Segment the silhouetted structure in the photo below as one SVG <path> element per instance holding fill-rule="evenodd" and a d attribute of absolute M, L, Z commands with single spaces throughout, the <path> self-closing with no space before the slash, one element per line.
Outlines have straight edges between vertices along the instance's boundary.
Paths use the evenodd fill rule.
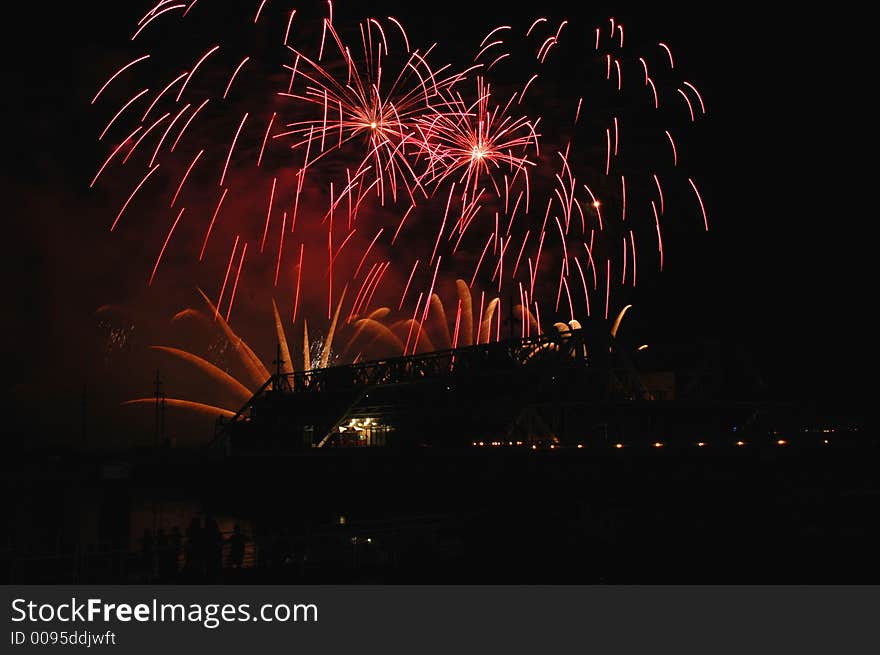
<path fill-rule="evenodd" d="M 712 386 L 712 376 L 719 376 L 713 357 L 697 358 L 694 373 L 682 376 L 688 386 L 676 384 L 675 374 L 668 370 L 640 372 L 633 361 L 634 347 L 620 344 L 610 337 L 605 326 L 579 327 L 575 329 L 553 330 L 543 335 L 397 358 L 287 374 L 277 371 L 230 421 L 220 422 L 214 443 L 229 452 L 298 452 L 314 448 L 355 447 L 464 447 L 476 445 L 572 445 L 599 440 L 611 443 L 626 437 L 649 439 L 659 432 L 665 436 L 679 433 L 690 438 L 746 425 L 759 407 L 754 401 L 733 401 L 721 386 Z M 678 386 L 687 393 L 677 395 Z"/>

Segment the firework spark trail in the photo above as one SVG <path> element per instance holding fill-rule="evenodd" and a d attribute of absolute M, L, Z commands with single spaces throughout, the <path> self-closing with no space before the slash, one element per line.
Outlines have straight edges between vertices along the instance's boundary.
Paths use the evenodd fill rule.
<path fill-rule="evenodd" d="M 243 246 L 238 268 L 232 290 L 226 316 L 226 321 L 229 321 L 236 294 L 240 276 L 244 265 L 245 257 L 247 250 L 248 243 L 246 241 Z"/>
<path fill-rule="evenodd" d="M 277 183 L 277 178 L 273 177 L 271 190 L 270 192 L 268 205 L 265 224 L 260 247 L 260 252 L 262 253 L 264 249 L 266 240 L 268 233 L 272 210 L 274 202 L 275 194 Z"/>
<path fill-rule="evenodd" d="M 419 309 L 421 301 L 425 293 L 421 291 L 414 307 L 412 319 L 406 322 L 410 325 L 409 326 L 406 343 L 404 349 L 403 354 L 406 355 L 408 351 L 411 340 L 414 327 L 417 323 L 415 319 Z M 413 351 L 415 351 L 415 345 Z"/>
<path fill-rule="evenodd" d="M 373 283 L 365 304 L 367 306 L 371 306 L 373 297 L 380 285 L 383 277 L 388 270 L 391 264 L 391 261 L 386 261 L 381 265 L 380 270 Z"/>
<path fill-rule="evenodd" d="M 577 256 L 575 254 L 574 258 L 575 262 L 579 275 L 582 285 L 583 294 L 586 308 L 586 314 L 589 318 L 590 314 L 590 310 L 589 295 L 587 287 L 586 279 L 583 272 L 580 262 Z"/>
<path fill-rule="evenodd" d="M 705 230 L 707 231 L 709 230 L 707 213 L 700 193 L 696 185 L 691 178 L 688 178 L 688 181 L 697 197 L 703 218 L 704 222 Z"/>
<path fill-rule="evenodd" d="M 243 12 L 241 25 L 229 29 L 276 30 L 277 69 L 267 65 L 265 47 L 235 53 L 218 34 L 164 79 L 140 83 L 163 66 L 144 53 L 116 70 L 103 82 L 91 102 L 100 108 L 113 97 L 120 103 L 102 122 L 100 141 L 114 128 L 134 130 L 114 144 L 89 186 L 107 178 L 106 171 L 131 161 L 146 165 L 114 220 L 111 231 L 152 176 L 169 194 L 162 202 L 173 208 L 185 196 L 188 215 L 212 213 L 198 255 L 222 281 L 217 311 L 231 285 L 225 316 L 229 319 L 239 282 L 252 284 L 257 277 L 243 270 L 247 264 L 256 269 L 265 248 L 273 215 L 282 214 L 277 250 L 271 247 L 273 287 L 291 294 L 293 320 L 322 293 L 329 317 L 337 300 L 334 288 L 351 284 L 369 269 L 345 309 L 349 322 L 370 312 L 374 298 L 407 313 L 409 288 L 421 286 L 404 348 L 414 352 L 430 341 L 422 327 L 437 318 L 435 294 L 455 278 L 459 302 L 449 343 L 468 343 L 500 337 L 500 300 L 482 297 L 476 321 L 469 300 L 479 286 L 518 297 L 522 333 L 531 334 L 531 313 L 555 291 L 557 312 L 564 292 L 570 317 L 590 310 L 588 274 L 595 290 L 605 285 L 605 317 L 611 312 L 611 271 L 618 286 L 636 285 L 636 237 L 656 232 L 661 271 L 664 253 L 660 219 L 698 210 L 708 231 L 707 209 L 695 181 L 676 171 L 691 167 L 679 145 L 687 124 L 706 114 L 705 100 L 695 84 L 680 77 L 669 45 L 653 40 L 645 51 L 637 51 L 617 20 L 585 32 L 565 19 L 538 18 L 527 25 L 499 25 L 485 32 L 467 68 L 435 64 L 443 44 L 418 47 L 398 18 L 368 18 L 355 25 L 334 24 L 331 4 L 321 23 L 320 45 L 291 34 L 296 9 L 273 12 L 263 0 Z M 161 0 L 139 20 L 132 39 L 156 39 L 156 23 L 186 31 L 195 2 Z M 584 51 L 595 67 L 585 87 L 558 91 L 552 86 L 558 61 Z M 630 148 L 629 134 L 640 107 L 661 111 L 657 143 Z M 228 261 L 213 262 L 206 245 L 216 230 L 235 242 Z M 254 189 L 269 189 L 264 220 L 244 215 L 242 206 L 252 206 Z M 182 207 L 164 238 L 149 280 L 151 284 L 184 212 Z M 313 250 L 322 231 L 327 254 L 322 273 L 316 257 L 305 269 L 305 249 Z M 301 243 L 298 262 L 283 254 L 287 230 Z M 518 69 L 520 84 L 493 81 L 494 72 Z M 218 200 L 206 190 L 205 178 L 214 176 L 222 190 Z M 623 75 L 631 65 L 645 75 L 623 85 Z M 583 243 L 587 257 L 575 254 L 567 241 Z M 334 235 L 339 228 L 338 211 L 346 212 L 345 233 Z M 683 120 L 680 104 L 666 99 L 677 94 L 688 109 Z M 680 206 L 680 197 L 693 192 L 696 203 Z M 542 144 L 560 158 L 540 156 Z M 572 258 L 584 298 L 572 277 Z M 560 93 L 559 102 L 547 102 L 548 93 Z M 530 211 L 532 203 L 546 210 L 539 216 Z M 639 210 L 650 201 L 654 217 Z M 248 242 L 261 244 L 246 258 Z M 132 107 L 150 100 L 143 114 Z M 329 204 L 318 210 L 329 186 Z M 221 216 L 228 195 L 236 198 Z M 472 272 L 469 285 L 457 278 Z"/>
<path fill-rule="evenodd" d="M 398 310 L 402 309 L 407 293 L 412 282 L 412 280 L 419 263 L 419 259 L 416 259 L 413 266 L 403 290 L 398 308 Z"/>
<path fill-rule="evenodd" d="M 124 72 L 124 71 L 142 61 L 150 58 L 150 54 L 146 54 L 126 64 L 118 70 L 101 86 L 96 94 L 92 99 L 90 104 L 94 104 L 98 98 L 114 79 Z"/>
<path fill-rule="evenodd" d="M 448 319 L 442 302 L 440 298 L 436 293 L 432 293 L 430 303 L 429 317 L 433 317 L 432 324 L 439 326 L 439 330 L 442 341 L 442 345 L 447 349 L 452 347 L 452 337 L 449 328 Z"/>
<path fill-rule="evenodd" d="M 689 114 L 692 123 L 696 120 L 693 106 L 691 101 L 687 94 L 680 88 L 676 89 L 676 90 L 684 100 L 688 108 Z"/>
<path fill-rule="evenodd" d="M 609 315 L 610 300 L 611 290 L 611 264 L 610 260 L 607 260 L 606 265 L 606 288 L 605 309 L 605 313 L 604 317 L 607 322 Z"/>
<path fill-rule="evenodd" d="M 151 286 L 155 277 L 157 271 L 162 258 L 169 243 L 173 233 L 179 222 L 186 208 L 182 207 L 171 227 L 168 233 L 154 265 L 151 275 L 149 279 L 148 286 Z"/>
<path fill-rule="evenodd" d="M 250 57 L 246 55 L 242 60 L 233 72 L 221 98 L 225 100 L 229 92 L 236 77 L 243 67 L 249 61 Z"/>
<path fill-rule="evenodd" d="M 189 82 L 193 77 L 195 73 L 204 62 L 209 57 L 221 47 L 217 45 L 207 51 L 196 63 L 188 73 L 179 90 L 176 98 L 176 102 L 180 102 L 182 96 Z"/>
<path fill-rule="evenodd" d="M 155 13 L 141 25 L 131 38 L 131 41 L 134 41 L 147 26 L 161 15 L 170 11 L 186 8 L 186 4 L 176 4 L 165 8 Z"/>
<path fill-rule="evenodd" d="M 95 184 L 102 173 L 110 162 L 115 156 L 143 127 L 139 126 L 115 147 L 100 167 L 90 184 L 90 188 L 94 187 Z"/>
<path fill-rule="evenodd" d="M 676 147 L 675 142 L 672 136 L 668 130 L 665 130 L 665 133 L 670 143 L 672 149 L 673 159 L 673 166 L 677 166 L 678 162 L 678 156 Z"/>
<path fill-rule="evenodd" d="M 248 117 L 247 111 L 242 117 L 231 143 L 229 149 L 220 179 L 219 186 L 224 187 L 224 182 L 236 142 Z"/>
<path fill-rule="evenodd" d="M 228 188 L 224 188 L 217 204 L 205 236 L 202 247 L 200 252 L 199 261 L 203 260 L 207 245 L 216 220 L 224 200 L 228 192 Z"/>
<path fill-rule="evenodd" d="M 146 121 L 152 111 L 158 104 L 165 94 L 174 86 L 179 82 L 185 79 L 187 75 L 186 70 L 170 82 L 158 93 L 156 95 L 151 103 L 147 108 L 142 117 L 141 122 Z"/>
<path fill-rule="evenodd" d="M 296 322 L 296 317 L 299 304 L 301 280 L 304 258 L 304 244 L 301 242 L 300 251 L 299 263 L 297 267 L 297 278 L 295 296 L 293 313 L 291 321 L 294 323 Z"/>
<path fill-rule="evenodd" d="M 183 126 L 178 134 L 175 140 L 170 149 L 172 153 L 173 152 L 183 136 L 186 130 L 196 117 L 201 111 L 208 103 L 210 99 L 206 98 L 193 113 Z"/>
<path fill-rule="evenodd" d="M 163 401 L 168 407 L 176 407 L 208 416 L 214 420 L 219 416 L 227 419 L 231 419 L 236 415 L 236 411 L 212 405 L 182 399 L 168 398 L 164 398 Z M 124 401 L 122 405 L 143 405 L 150 406 L 156 403 L 155 397 L 147 397 Z"/>
<path fill-rule="evenodd" d="M 279 94 L 316 106 L 320 111 L 322 118 L 288 123 L 286 131 L 276 134 L 273 138 L 298 136 L 301 140 L 292 147 L 301 147 L 304 141 L 318 140 L 322 155 L 328 154 L 325 149 L 327 136 L 337 132 L 339 141 L 332 149 L 337 149 L 360 136 L 367 136 L 371 149 L 358 168 L 362 171 L 370 161 L 378 181 L 377 191 L 383 198 L 386 184 L 396 198 L 398 178 L 406 185 L 408 193 L 412 196 L 414 175 L 405 153 L 411 120 L 445 87 L 457 81 L 460 74 L 438 79 L 417 50 L 409 53 L 409 57 L 386 93 L 382 92 L 381 65 L 372 66 L 374 55 L 371 46 L 364 42 L 364 56 L 370 64 L 364 72 L 358 68 L 351 54 L 332 25 L 324 25 L 347 67 L 349 79 L 346 83 L 336 80 L 329 70 L 297 49 L 291 48 L 298 58 L 294 68 L 303 60 L 306 70 L 300 69 L 299 74 L 309 83 L 304 92 Z M 367 34 L 371 36 L 374 25 L 382 32 L 381 23 L 372 18 L 367 24 Z M 328 111 L 331 106 L 339 108 L 339 118 L 331 116 Z M 414 76 L 418 83 L 409 83 Z M 426 78 L 432 82 L 430 90 Z M 381 60 L 381 47 L 378 56 Z"/>
<path fill-rule="evenodd" d="M 279 277 L 280 273 L 284 240 L 284 236 L 286 231 L 287 211 L 282 211 L 282 224 L 279 239 L 279 243 L 274 282 L 274 286 L 277 287 Z"/>
<path fill-rule="evenodd" d="M 224 387 L 234 396 L 239 404 L 245 404 L 253 394 L 253 390 L 248 388 L 225 371 L 210 362 L 187 351 L 172 347 L 162 346 L 151 346 L 151 348 L 171 355 L 185 361 L 220 383 Z"/>
<path fill-rule="evenodd" d="M 491 88 L 482 77 L 477 77 L 477 100 L 468 105 L 460 96 L 449 98 L 448 105 L 421 122 L 425 132 L 430 135 L 431 143 L 422 143 L 421 147 L 429 157 L 431 176 L 425 183 L 438 186 L 461 170 L 458 182 L 464 184 L 465 193 L 476 194 L 482 175 L 489 178 L 497 194 L 501 195 L 499 184 L 491 172 L 504 166 L 515 172 L 528 175 L 526 168 L 535 164 L 529 157 L 528 149 L 536 146 L 538 138 L 533 122 L 525 116 L 515 118 L 506 113 L 516 94 L 504 105 L 490 105 Z"/>
<path fill-rule="evenodd" d="M 664 208 L 665 206 L 663 193 L 660 181 L 658 177 L 655 173 L 652 173 L 652 177 L 657 189 L 660 206 L 660 215 L 664 214 Z"/>
<path fill-rule="evenodd" d="M 130 99 L 115 113 L 99 136 L 98 139 L 99 141 L 103 139 L 107 132 L 113 124 L 126 109 L 137 100 L 144 95 L 149 92 L 149 88 L 145 88 Z"/>
<path fill-rule="evenodd" d="M 654 106 L 655 109 L 659 109 L 660 105 L 659 104 L 659 97 L 657 89 L 653 79 L 649 77 L 647 81 L 651 88 L 652 94 L 653 94 Z"/>
<path fill-rule="evenodd" d="M 354 301 L 351 311 L 347 320 L 350 322 L 357 315 L 362 303 L 366 300 L 367 294 L 373 282 L 374 278 L 378 277 L 381 268 L 378 263 L 374 263 L 370 269 L 362 282 Z"/>
<path fill-rule="evenodd" d="M 341 354 L 344 355 L 352 346 L 363 332 L 374 323 L 381 325 L 379 321 L 384 318 L 390 313 L 390 309 L 386 307 L 382 307 L 370 312 L 369 315 L 354 322 L 355 331 L 349 339 Z"/>
<path fill-rule="evenodd" d="M 632 286 L 635 287 L 636 285 L 637 263 L 636 251 L 635 238 L 634 234 L 631 229 L 629 234 L 630 238 L 630 242 L 632 255 Z"/>
<path fill-rule="evenodd" d="M 166 113 L 141 132 L 138 140 L 134 143 L 129 151 L 123 159 L 122 164 L 126 164 L 129 159 L 143 140 L 152 132 L 152 130 L 158 126 L 171 115 L 170 112 L 166 112 Z"/>
<path fill-rule="evenodd" d="M 110 231 L 113 232 L 126 209 L 131 201 L 151 175 L 159 168 L 159 164 L 157 164 L 151 168 L 141 180 L 129 196 L 121 208 L 110 228 Z"/>
<path fill-rule="evenodd" d="M 459 304 L 462 308 L 462 330 L 463 336 L 462 345 L 471 345 L 473 342 L 473 314 L 472 297 L 470 289 L 464 280 L 456 279 L 455 283 L 458 297 Z"/>
<path fill-rule="evenodd" d="M 173 207 L 187 179 L 198 160 L 204 153 L 204 149 L 201 149 L 195 156 L 182 177 L 180 182 L 173 196 L 169 207 Z"/>
<path fill-rule="evenodd" d="M 232 267 L 239 240 L 237 235 L 230 256 L 229 261 L 221 288 L 217 303 L 216 302 L 215 317 L 215 321 L 219 315 L 219 309 L 222 303 L 223 298 L 228 281 L 230 272 Z"/>
<path fill-rule="evenodd" d="M 422 318 L 419 324 L 418 332 L 416 338 L 416 345 L 419 341 L 423 326 L 427 318 L 430 305 L 431 297 L 433 293 L 442 258 L 438 257 L 430 287 L 425 298 L 425 306 L 423 312 Z"/>
<path fill-rule="evenodd" d="M 659 267 L 662 272 L 664 261 L 663 244 L 661 228 L 657 207 L 652 199 L 651 204 L 655 220 L 659 259 Z"/>

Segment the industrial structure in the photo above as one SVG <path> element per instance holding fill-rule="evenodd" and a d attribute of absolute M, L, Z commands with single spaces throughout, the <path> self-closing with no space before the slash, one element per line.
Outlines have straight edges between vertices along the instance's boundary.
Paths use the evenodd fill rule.
<path fill-rule="evenodd" d="M 628 348 L 619 347 L 605 328 L 590 329 L 574 323 L 569 326 L 562 324 L 539 336 L 294 373 L 283 373 L 279 354 L 277 371 L 232 418 L 219 421 L 213 444 L 230 453 L 278 453 L 301 452 L 315 448 L 387 447 L 404 449 L 421 447 L 522 446 L 534 448 L 582 447 L 595 444 L 616 446 L 636 440 L 673 445 L 745 426 L 757 413 L 755 402 L 723 402 L 698 393 L 709 385 L 706 373 L 692 375 L 684 397 L 676 397 L 675 374 L 669 371 L 639 372 Z"/>

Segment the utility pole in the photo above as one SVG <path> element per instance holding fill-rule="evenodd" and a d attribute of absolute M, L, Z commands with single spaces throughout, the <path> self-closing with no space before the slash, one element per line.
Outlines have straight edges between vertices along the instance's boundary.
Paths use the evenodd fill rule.
<path fill-rule="evenodd" d="M 85 450 L 87 446 L 87 385 L 85 382 L 82 389 L 81 404 L 81 437 L 83 450 Z"/>
<path fill-rule="evenodd" d="M 159 370 L 157 368 L 154 382 L 155 412 L 155 444 L 157 448 L 161 446 L 162 440 L 164 433 L 165 395 L 162 391 L 162 383 Z"/>

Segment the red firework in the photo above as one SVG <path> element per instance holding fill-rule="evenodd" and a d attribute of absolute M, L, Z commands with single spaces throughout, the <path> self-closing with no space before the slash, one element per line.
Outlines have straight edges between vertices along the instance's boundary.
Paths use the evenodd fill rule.
<path fill-rule="evenodd" d="M 156 73 L 161 53 L 139 54 L 109 76 L 91 100 L 96 105 L 118 94 L 120 103 L 101 130 L 100 140 L 119 131 L 91 186 L 137 165 L 110 230 L 149 201 L 174 209 L 164 225 L 148 284 L 161 274 L 165 253 L 188 242 L 184 235 L 196 232 L 193 262 L 202 262 L 218 289 L 216 307 L 230 319 L 237 288 L 259 282 L 246 268 L 269 256 L 272 284 L 290 298 L 293 320 L 321 296 L 328 312 L 344 297 L 349 322 L 370 314 L 375 302 L 393 305 L 409 319 L 407 344 L 418 346 L 435 290 L 462 278 L 481 299 L 478 326 L 486 309 L 515 296 L 524 336 L 544 302 L 554 305 L 544 317 L 589 315 L 591 291 L 609 317 L 614 286 L 636 286 L 637 240 L 655 240 L 657 268 L 663 267 L 663 227 L 669 213 L 697 215 L 706 230 L 710 222 L 702 194 L 683 157 L 681 117 L 694 124 L 707 112 L 703 97 L 692 82 L 678 78 L 671 48 L 662 42 L 645 52 L 624 47 L 624 27 L 613 20 L 578 37 L 574 24 L 540 18 L 521 28 L 505 24 L 488 31 L 471 64 L 461 68 L 430 63 L 439 47 L 415 48 L 398 18 L 369 18 L 351 26 L 334 24 L 332 3 L 319 25 L 320 41 L 297 34 L 296 10 L 277 11 L 262 0 L 229 30 L 252 30 L 261 46 L 255 51 L 231 51 L 219 37 L 169 74 L 137 84 L 134 92 L 116 93 L 134 77 Z M 140 19 L 131 39 L 137 44 L 175 16 L 182 31 L 208 9 L 191 0 L 161 1 Z M 656 126 L 656 144 L 638 146 L 634 162 L 627 158 L 630 107 L 639 104 L 672 122 Z M 550 66 L 572 56 L 587 57 L 597 75 L 559 90 Z M 490 80 L 490 75 L 513 68 L 523 76 L 518 86 Z M 500 336 L 500 309 L 484 334 Z"/>

